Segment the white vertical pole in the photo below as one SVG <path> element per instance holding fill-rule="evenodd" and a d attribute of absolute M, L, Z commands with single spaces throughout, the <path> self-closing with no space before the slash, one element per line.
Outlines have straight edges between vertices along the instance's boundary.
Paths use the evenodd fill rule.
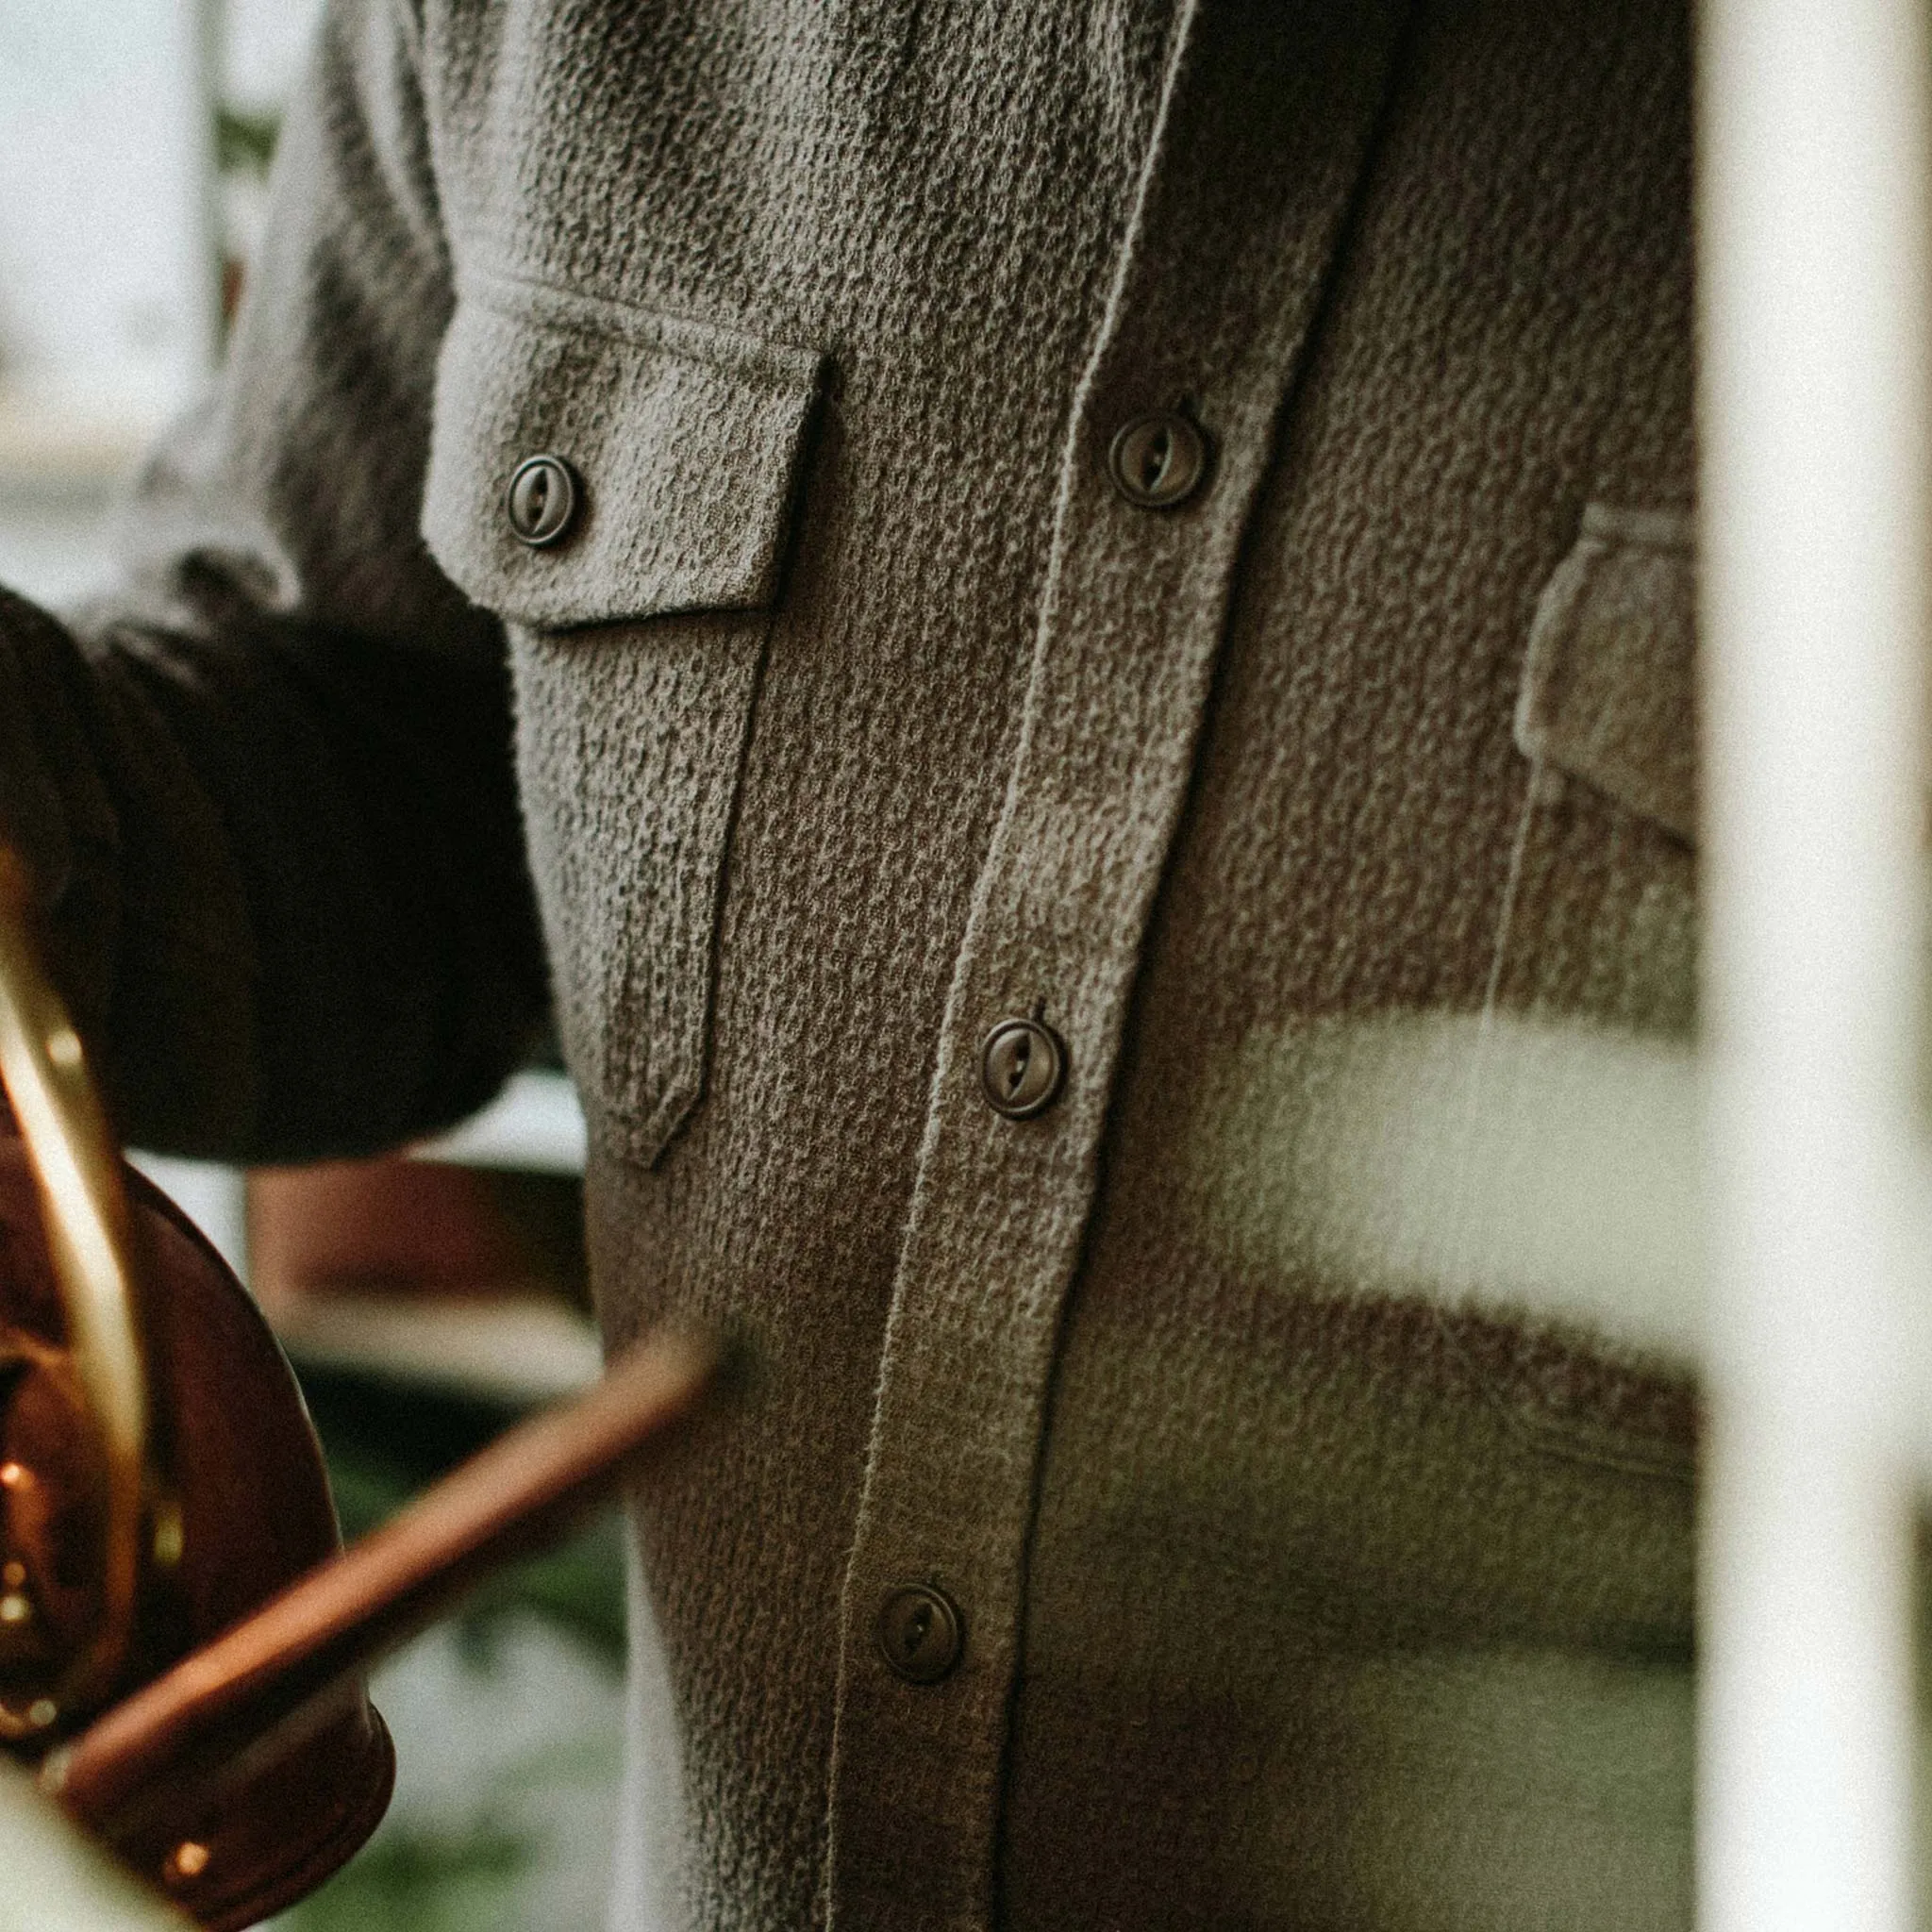
<path fill-rule="evenodd" d="M 1707 976 L 1713 1145 L 1712 1430 L 1704 1527 L 1699 1890 L 1703 1932 L 1905 1932 L 1912 1918 L 1909 1817 L 1912 1076 L 1925 473 L 1925 65 L 1921 0 L 1703 0 L 1700 120 L 1704 597 L 1707 708 Z"/>

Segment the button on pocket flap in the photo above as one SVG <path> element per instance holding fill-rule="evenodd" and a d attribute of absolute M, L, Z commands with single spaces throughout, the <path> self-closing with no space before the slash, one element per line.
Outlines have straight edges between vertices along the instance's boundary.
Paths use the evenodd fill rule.
<path fill-rule="evenodd" d="M 1594 505 L 1586 509 L 1579 540 L 1550 580 L 1536 608 L 1515 726 L 1517 743 L 1527 757 L 1558 767 L 1622 806 L 1654 820 L 1689 843 L 1696 837 L 1695 571 L 1690 516 L 1676 511 L 1641 511 Z"/>
<path fill-rule="evenodd" d="M 423 531 L 443 571 L 473 600 L 527 626 L 559 628 L 692 610 L 758 608 L 774 600 L 806 437 L 823 362 L 815 352 L 766 343 L 730 330 L 525 286 L 495 282 L 465 288 L 441 352 Z"/>

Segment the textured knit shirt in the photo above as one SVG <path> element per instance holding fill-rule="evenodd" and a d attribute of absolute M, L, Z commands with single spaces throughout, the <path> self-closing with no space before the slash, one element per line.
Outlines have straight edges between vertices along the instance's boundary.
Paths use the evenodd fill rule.
<path fill-rule="evenodd" d="M 728 1932 L 1148 1932 L 1180 1925 L 1356 1932 L 1649 1932 L 1690 1916 L 1694 1280 L 1683 1197 L 1694 977 L 1688 26 L 1668 0 L 339 0 L 279 154 L 273 221 L 220 393 L 148 466 L 129 518 L 126 589 L 69 622 L 0 603 L 0 813 L 37 866 L 69 985 L 106 1052 L 125 1125 L 147 1144 L 276 1160 L 391 1144 L 480 1102 L 549 995 L 591 1124 L 590 1248 L 608 1337 L 695 1314 L 744 1338 L 748 1387 L 635 1494 L 637 1635 L 619 1925 Z M 1066 1060 L 1055 1104 L 1017 1120 L 990 1105 L 982 1045 L 1008 1020 L 1049 1028 Z M 881 1607 L 910 1588 L 958 1615 L 951 1669 L 910 1682 L 881 1653 Z M 1157 451 L 1204 454 L 1191 491 L 1162 507 L 1122 488 L 1116 443 L 1151 421 Z M 524 542 L 510 481 L 543 454 L 576 478 L 561 539 Z"/>

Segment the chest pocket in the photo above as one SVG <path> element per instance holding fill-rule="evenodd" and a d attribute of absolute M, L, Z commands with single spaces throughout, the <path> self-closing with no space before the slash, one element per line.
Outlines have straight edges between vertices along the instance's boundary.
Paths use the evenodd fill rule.
<path fill-rule="evenodd" d="M 696 1107 L 704 1089 L 725 860 L 753 706 L 820 379 L 821 357 L 711 326 L 519 284 L 467 284 L 441 352 L 423 531 L 433 556 L 466 595 L 506 620 L 514 663 L 520 772 L 532 863 L 550 945 L 559 1032 L 600 1141 L 632 1161 L 653 1163 Z"/>
<path fill-rule="evenodd" d="M 1530 627 L 1514 722 L 1515 743 L 1533 767 L 1510 915 L 1498 938 L 1494 982 L 1507 1008 L 1566 1022 L 1590 1023 L 1639 1036 L 1686 1041 L 1695 1031 L 1697 773 L 1696 577 L 1691 518 L 1685 512 L 1592 505 L 1586 510 L 1578 539 L 1542 589 Z"/>
<path fill-rule="evenodd" d="M 1647 818 L 1687 845 L 1694 843 L 1696 828 L 1696 681 L 1694 673 L 1695 584 L 1691 517 L 1683 512 L 1635 510 L 1592 504 L 1585 512 L 1579 540 L 1542 592 L 1532 627 L 1515 727 L 1518 745 L 1530 758 L 1567 773 L 1621 808 Z"/>

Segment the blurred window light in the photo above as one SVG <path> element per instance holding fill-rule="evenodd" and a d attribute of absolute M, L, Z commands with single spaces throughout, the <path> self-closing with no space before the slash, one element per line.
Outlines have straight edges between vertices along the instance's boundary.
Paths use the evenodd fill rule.
<path fill-rule="evenodd" d="M 297 81 L 321 11 L 319 0 L 226 0 L 222 18 L 222 91 L 225 101 L 244 114 L 276 113 Z"/>
<path fill-rule="evenodd" d="M 0 0 L 0 164 L 8 179 L 33 188 L 0 198 L 0 470 L 36 474 L 121 462 L 205 379 L 216 353 L 217 317 L 213 252 L 207 12 L 200 0 L 92 0 L 85 7 L 50 8 L 34 0 Z"/>

